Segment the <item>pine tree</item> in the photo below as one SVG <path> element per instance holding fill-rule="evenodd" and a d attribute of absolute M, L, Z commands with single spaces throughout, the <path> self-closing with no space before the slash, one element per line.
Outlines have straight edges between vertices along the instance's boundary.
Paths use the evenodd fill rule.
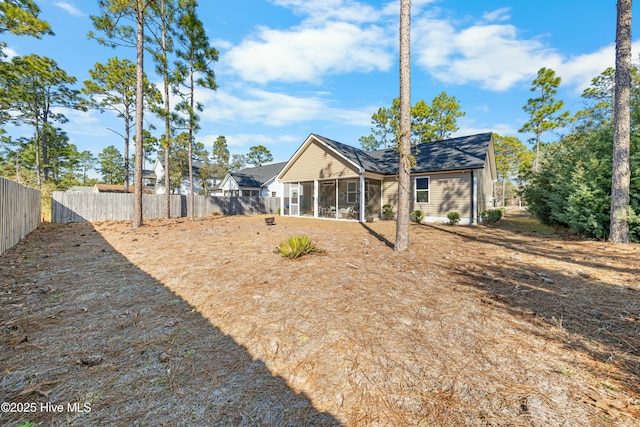
<path fill-rule="evenodd" d="M 631 81 L 631 34 L 632 0 L 618 0 L 617 7 L 615 91 L 614 102 L 614 126 L 613 149 L 612 181 L 611 192 L 610 239 L 611 243 L 629 243 L 629 225 L 630 155 L 630 103 Z"/>
<path fill-rule="evenodd" d="M 403 251 L 409 248 L 409 214 L 410 192 L 411 146 L 411 109 L 410 92 L 411 88 L 410 79 L 410 20 L 411 0 L 400 0 L 400 92 L 399 159 L 398 200 L 398 214 L 396 228 L 396 241 L 394 247 L 394 251 Z"/>
<path fill-rule="evenodd" d="M 545 132 L 565 126 L 569 118 L 569 112 L 560 112 L 564 105 L 562 100 L 557 101 L 554 97 L 561 82 L 561 78 L 557 77 L 554 70 L 542 67 L 538 72 L 537 77 L 533 80 L 530 91 L 535 93 L 537 92 L 539 96 L 529 99 L 523 110 L 529 114 L 529 121 L 518 131 L 524 133 L 529 132 L 534 134 L 535 150 L 536 154 L 534 164 L 534 170 L 537 171 L 539 166 L 541 137 Z"/>
<path fill-rule="evenodd" d="M 180 61 L 177 65 L 177 92 L 184 98 L 175 108 L 187 116 L 186 121 L 189 138 L 189 175 L 190 189 L 189 202 L 191 220 L 194 216 L 194 182 L 192 161 L 194 136 L 199 128 L 199 115 L 196 113 L 202 111 L 202 105 L 195 101 L 195 91 L 197 86 L 213 90 L 217 88 L 214 73 L 210 65 L 218 59 L 218 53 L 216 49 L 210 46 L 208 37 L 196 12 L 197 0 L 182 0 L 178 3 L 182 13 L 177 22 L 178 28 L 175 40 L 179 45 L 176 54 Z M 182 92 L 179 88 L 184 88 L 187 92 Z"/>

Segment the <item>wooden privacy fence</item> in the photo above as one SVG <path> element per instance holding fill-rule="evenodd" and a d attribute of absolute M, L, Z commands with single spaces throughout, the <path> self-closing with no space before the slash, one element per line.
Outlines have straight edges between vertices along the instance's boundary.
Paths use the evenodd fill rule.
<path fill-rule="evenodd" d="M 41 191 L 24 186 L 16 182 L 0 177 L 0 254 L 11 248 L 32 231 L 37 228 L 40 223 L 41 213 Z"/>
<path fill-rule="evenodd" d="M 133 216 L 134 195 L 121 193 L 88 193 L 66 192 L 53 192 L 52 199 L 52 222 L 57 223 L 105 221 L 106 220 L 131 220 Z M 268 213 L 276 213 L 279 206 L 279 198 L 246 197 L 224 197 L 194 196 L 194 217 L 206 217 L 215 212 L 224 215 L 246 215 Z M 144 219 L 164 218 L 165 195 L 149 195 L 143 194 L 143 215 Z M 172 217 L 190 217 L 188 195 L 170 195 L 170 212 Z"/>

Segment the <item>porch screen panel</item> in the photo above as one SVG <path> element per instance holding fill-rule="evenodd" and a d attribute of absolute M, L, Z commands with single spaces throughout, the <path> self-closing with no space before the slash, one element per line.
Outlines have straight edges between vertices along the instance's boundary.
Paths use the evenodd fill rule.
<path fill-rule="evenodd" d="M 314 198 L 313 200 L 314 192 L 314 182 L 303 182 L 300 186 L 300 209 L 299 214 L 306 216 L 314 216 Z"/>
<path fill-rule="evenodd" d="M 347 219 L 356 219 L 359 205 L 359 183 L 357 180 L 349 179 L 338 180 L 338 218 Z"/>
<path fill-rule="evenodd" d="M 377 180 L 367 180 L 366 186 L 367 186 L 365 194 L 365 202 L 366 216 L 379 217 L 381 213 L 381 181 Z"/>
<path fill-rule="evenodd" d="M 284 210 L 283 215 L 290 215 L 290 193 L 291 185 L 288 183 L 284 183 L 283 188 Z"/>
<path fill-rule="evenodd" d="M 336 198 L 336 190 L 335 179 L 330 181 L 323 181 L 319 182 L 318 193 L 318 200 L 319 216 L 331 218 L 335 218 L 336 214 L 337 207 Z"/>

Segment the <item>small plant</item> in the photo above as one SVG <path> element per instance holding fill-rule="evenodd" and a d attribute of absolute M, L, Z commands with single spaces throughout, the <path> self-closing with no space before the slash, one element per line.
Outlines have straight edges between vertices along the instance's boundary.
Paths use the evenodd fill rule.
<path fill-rule="evenodd" d="M 499 221 L 502 217 L 503 213 L 502 209 L 492 209 L 490 210 L 486 210 L 481 213 L 481 216 L 482 220 L 490 223 L 494 223 Z"/>
<path fill-rule="evenodd" d="M 393 210 L 393 206 L 390 204 L 386 204 L 382 206 L 382 214 L 384 219 L 388 220 L 393 219 L 394 214 Z"/>
<path fill-rule="evenodd" d="M 447 213 L 447 217 L 450 225 L 457 225 L 460 221 L 461 218 L 459 213 L 455 211 L 454 211 Z"/>
<path fill-rule="evenodd" d="M 295 259 L 308 254 L 324 252 L 316 246 L 308 236 L 298 236 L 289 238 L 287 241 L 281 243 L 275 251 L 285 257 Z"/>
<path fill-rule="evenodd" d="M 277 215 L 280 216 L 281 216 L 281 209 L 279 206 L 277 209 Z"/>
<path fill-rule="evenodd" d="M 416 210 L 411 213 L 412 220 L 417 223 L 421 223 L 424 219 L 424 212 L 421 210 Z"/>

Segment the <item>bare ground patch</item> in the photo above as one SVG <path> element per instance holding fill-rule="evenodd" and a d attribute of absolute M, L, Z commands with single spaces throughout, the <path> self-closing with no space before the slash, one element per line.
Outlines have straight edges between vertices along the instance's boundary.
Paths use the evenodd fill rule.
<path fill-rule="evenodd" d="M 13 425 L 28 421 L 45 425 L 342 425 L 346 426 L 465 425 L 640 425 L 640 245 L 618 247 L 601 242 L 573 240 L 537 233 L 522 226 L 514 215 L 498 226 L 462 227 L 411 225 L 411 251 L 399 254 L 392 251 L 396 223 L 383 221 L 367 224 L 276 217 L 276 226 L 266 227 L 263 216 L 151 221 L 134 232 L 127 223 L 47 225 L 0 258 L 0 398 L 10 403 L 47 403 L 90 402 L 91 412 L 0 413 L 0 424 Z M 308 234 L 326 253 L 290 261 L 274 253 L 274 248 L 290 236 Z"/>

